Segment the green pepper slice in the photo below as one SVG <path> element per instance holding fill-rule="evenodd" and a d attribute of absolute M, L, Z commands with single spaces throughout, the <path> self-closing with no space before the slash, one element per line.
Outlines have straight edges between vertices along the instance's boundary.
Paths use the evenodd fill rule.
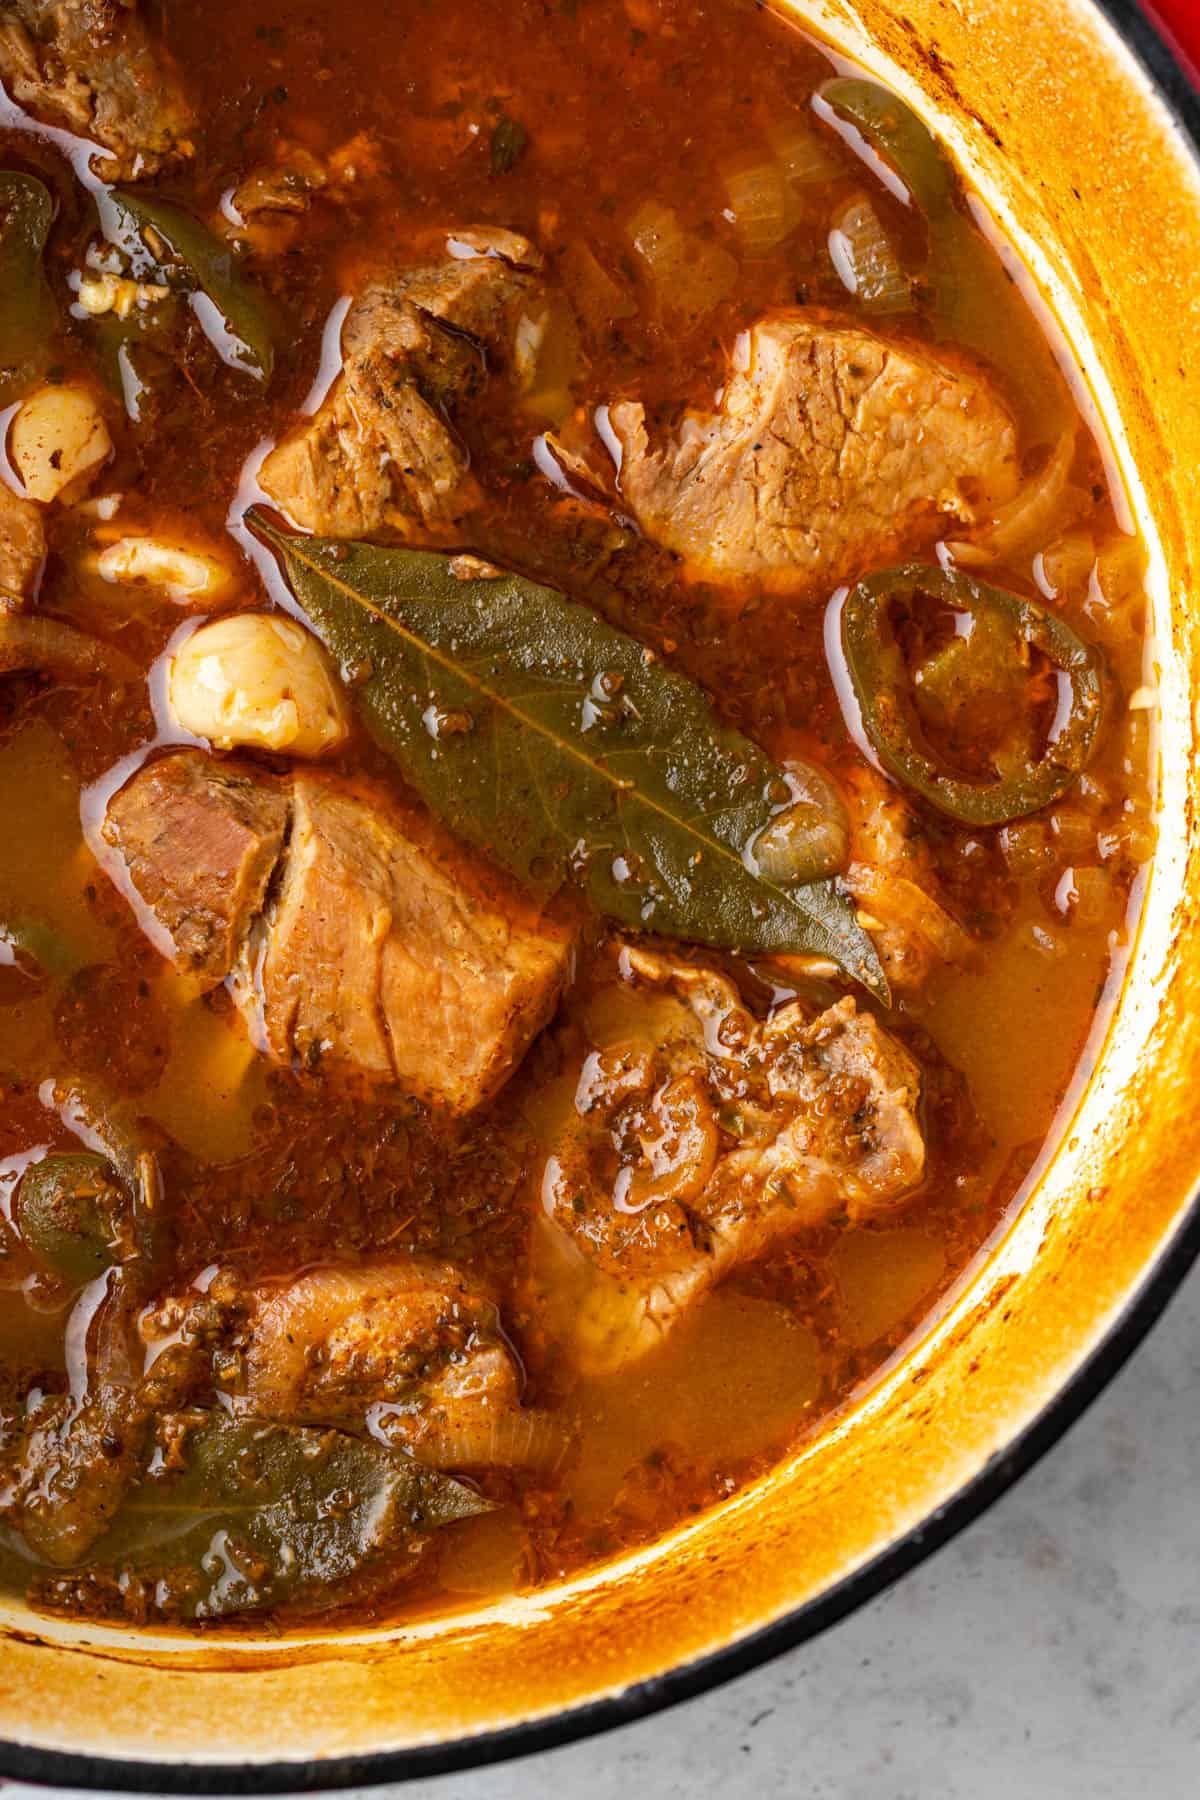
<path fill-rule="evenodd" d="M 1060 796 L 1087 765 L 1096 748 L 1103 719 L 1105 691 L 1101 654 L 1058 617 L 1030 600 L 960 573 L 924 565 L 909 565 L 864 579 L 844 598 L 840 622 L 841 648 L 866 738 L 886 771 L 947 815 L 968 825 L 995 826 L 1033 814 Z M 988 614 L 1018 640 L 1044 655 L 1067 680 L 1070 708 L 1056 720 L 1046 752 L 1039 760 L 1028 759 L 993 782 L 978 782 L 959 777 L 941 768 L 921 741 L 920 727 L 910 693 L 908 671 L 889 616 L 893 604 L 921 592 L 976 620 Z"/>
<path fill-rule="evenodd" d="M 128 255 L 136 279 L 162 281 L 191 293 L 198 321 L 225 364 L 265 383 L 272 375 L 275 358 L 276 322 L 270 301 L 261 288 L 242 273 L 233 250 L 186 210 L 158 197 L 115 188 L 103 191 L 98 200 L 101 222 L 107 237 Z M 196 309 L 196 295 L 207 303 Z"/>
<path fill-rule="evenodd" d="M 1009 340 L 1021 347 L 1006 372 L 1020 395 L 1027 418 L 1057 436 L 1054 420 L 1065 415 L 1062 383 L 1041 333 L 1032 331 L 1025 301 L 1003 264 L 983 240 L 963 202 L 957 171 L 943 146 L 924 122 L 892 93 L 872 81 L 856 77 L 838 77 L 823 83 L 818 93 L 824 105 L 855 128 L 873 152 L 897 174 L 929 227 L 929 254 L 925 277 L 951 338 L 992 362 L 997 344 Z"/>
<path fill-rule="evenodd" d="M 838 77 L 823 83 L 819 91 L 822 99 L 856 128 L 873 150 L 895 169 L 918 207 L 932 222 L 954 203 L 955 181 L 952 166 L 935 136 L 910 108 L 884 87 L 861 77 Z"/>
<path fill-rule="evenodd" d="M 58 324 L 57 311 L 44 272 L 43 257 L 54 215 L 54 202 L 49 189 L 38 178 L 16 171 L 0 170 L 0 406 L 18 398 L 42 373 L 50 361 L 51 340 Z"/>
<path fill-rule="evenodd" d="M 14 1218 L 23 1241 L 38 1260 L 72 1285 L 82 1286 L 104 1272 L 116 1260 L 113 1243 L 115 1222 L 124 1208 L 124 1198 L 108 1159 L 90 1152 L 51 1153 L 27 1169 L 17 1189 L 14 1204 Z"/>
<path fill-rule="evenodd" d="M 77 1077 L 54 1085 L 54 1103 L 62 1118 L 78 1132 L 100 1146 L 128 1198 L 126 1206 L 132 1247 L 144 1273 L 161 1268 L 168 1249 L 171 1232 L 158 1153 L 148 1142 L 143 1128 L 130 1115 L 128 1106 L 108 1093 L 100 1083 Z"/>

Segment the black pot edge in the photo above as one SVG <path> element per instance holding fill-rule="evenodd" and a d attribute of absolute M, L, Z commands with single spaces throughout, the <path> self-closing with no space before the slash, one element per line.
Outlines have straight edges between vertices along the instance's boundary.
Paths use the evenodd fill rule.
<path fill-rule="evenodd" d="M 738 1678 L 814 1638 L 874 1598 L 976 1520 L 1043 1457 L 1098 1398 L 1153 1327 L 1200 1255 L 1200 1197 L 1198 1193 L 1155 1267 L 1081 1368 L 1010 1446 L 942 1506 L 861 1569 L 788 1614 L 728 1646 L 616 1694 L 549 1717 L 440 1744 L 303 1762 L 200 1764 L 109 1758 L 0 1742 L 0 1778 L 51 1787 L 168 1795 L 228 1795 L 298 1794 L 431 1778 L 537 1754 L 638 1721 Z M 1132 52 L 1200 160 L 1200 91 L 1161 32 L 1135 0 L 1092 0 Z"/>
<path fill-rule="evenodd" d="M 1200 153 L 1200 64 L 1189 70 L 1168 38 L 1149 17 L 1138 0 L 1092 0 L 1092 4 L 1106 16 L 1118 35 L 1133 52 L 1182 130 Z"/>

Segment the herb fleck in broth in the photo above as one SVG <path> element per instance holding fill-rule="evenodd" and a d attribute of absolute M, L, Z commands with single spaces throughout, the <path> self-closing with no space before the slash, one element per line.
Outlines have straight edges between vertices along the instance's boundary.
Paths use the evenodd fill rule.
<path fill-rule="evenodd" d="M 570 1574 L 718 1503 L 814 1431 L 906 1342 L 1001 1224 L 1085 1068 L 1125 958 L 1152 836 L 1142 550 L 1119 526 L 1100 457 L 1034 317 L 980 235 L 943 153 L 887 94 L 843 73 L 794 25 L 742 1 L 588 0 L 555 8 L 392 0 L 365 10 L 213 2 L 120 21 L 130 66 L 153 67 L 152 101 L 86 117 L 0 58 L 17 116 L 0 133 L 0 390 L 7 450 L 0 472 L 0 1284 L 3 1558 L 8 1581 L 46 1608 L 169 1622 L 425 1613 Z M 85 132 L 106 157 L 84 186 L 39 124 Z M 856 584 L 887 653 L 865 657 L 832 600 Z M 40 63 L 38 8 L 8 6 Z"/>

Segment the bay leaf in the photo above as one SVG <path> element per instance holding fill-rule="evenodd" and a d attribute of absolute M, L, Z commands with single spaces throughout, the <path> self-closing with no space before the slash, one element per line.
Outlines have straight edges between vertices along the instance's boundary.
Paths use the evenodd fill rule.
<path fill-rule="evenodd" d="M 205 333 L 224 362 L 265 382 L 273 372 L 275 353 L 275 324 L 270 303 L 260 288 L 243 274 L 234 251 L 193 215 L 160 197 L 113 188 L 104 191 L 97 201 L 106 236 L 128 254 L 135 279 L 183 287 L 208 304 L 192 303 Z"/>
<path fill-rule="evenodd" d="M 54 201 L 45 183 L 23 172 L 0 170 L 0 406 L 18 398 L 48 366 L 58 317 L 43 267 L 43 256 L 54 214 Z"/>
<path fill-rule="evenodd" d="M 197 1431 L 185 1448 L 186 1467 L 177 1474 L 149 1477 L 130 1492 L 114 1525 L 89 1555 L 89 1563 L 131 1573 L 170 1572 L 169 1585 L 184 1618 L 211 1619 L 299 1600 L 335 1604 L 346 1596 L 340 1584 L 374 1570 L 393 1574 L 418 1555 L 427 1534 L 438 1527 L 491 1510 L 491 1503 L 460 1482 L 379 1444 L 338 1431 L 296 1426 L 242 1423 L 221 1418 Z"/>
<path fill-rule="evenodd" d="M 573 877 L 599 912 L 631 928 L 727 949 L 827 956 L 881 999 L 889 992 L 875 949 L 835 879 L 789 884 L 770 880 L 753 865 L 753 841 L 791 796 L 782 770 L 751 741 L 720 724 L 698 685 L 668 669 L 640 643 L 562 593 L 512 574 L 460 578 L 446 555 L 291 535 L 254 510 L 248 523 L 280 553 L 295 599 L 347 677 L 362 721 L 428 805 L 461 837 L 492 855 L 533 891 L 547 896 Z"/>

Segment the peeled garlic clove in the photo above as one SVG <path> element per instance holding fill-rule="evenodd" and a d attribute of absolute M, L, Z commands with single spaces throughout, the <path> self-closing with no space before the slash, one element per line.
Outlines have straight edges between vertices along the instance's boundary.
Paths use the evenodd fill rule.
<path fill-rule="evenodd" d="M 252 747 L 302 757 L 316 757 L 341 745 L 349 732 L 345 704 L 335 672 L 319 642 L 295 622 L 260 612 L 229 616 L 204 625 L 188 638 L 172 659 L 168 681 L 169 704 L 177 724 L 189 734 L 210 740 L 217 748 Z"/>
<path fill-rule="evenodd" d="M 111 312 L 124 321 L 136 310 L 141 310 L 169 295 L 170 289 L 165 285 L 141 283 L 107 272 L 86 276 L 81 279 L 76 295 L 76 303 L 88 315 L 98 317 Z"/>
<path fill-rule="evenodd" d="M 172 600 L 181 604 L 214 604 L 230 594 L 235 584 L 235 573 L 227 561 L 207 551 L 147 535 L 122 537 L 102 551 L 96 562 L 97 571 L 107 581 L 121 584 L 140 582 L 163 591 Z"/>
<path fill-rule="evenodd" d="M 96 397 L 85 387 L 71 384 L 47 385 L 38 389 L 21 404 L 13 417 L 9 438 L 9 455 L 29 498 L 46 504 L 69 494 L 77 498 L 113 452 L 111 439 Z"/>

